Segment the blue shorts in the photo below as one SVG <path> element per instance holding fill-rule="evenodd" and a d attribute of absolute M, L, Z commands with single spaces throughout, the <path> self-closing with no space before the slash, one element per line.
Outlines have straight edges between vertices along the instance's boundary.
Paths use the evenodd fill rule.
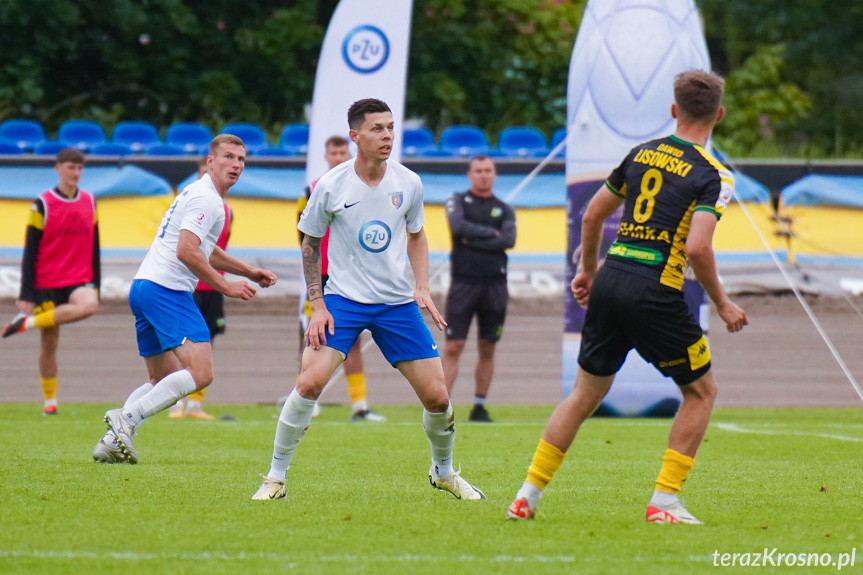
<path fill-rule="evenodd" d="M 129 298 L 129 302 L 136 321 L 137 338 L 139 353 L 142 357 L 150 357 L 170 350 L 182 344 L 185 339 L 195 342 L 210 342 L 209 330 L 194 301 L 192 292 L 173 290 L 147 280 L 137 279 L 132 282 Z"/>
<path fill-rule="evenodd" d="M 398 305 L 378 304 L 364 304 L 355 302 L 335 294 L 324 295 L 326 307 L 334 318 L 335 328 L 335 335 L 327 335 L 326 346 L 337 350 L 346 356 L 363 330 L 368 329 L 387 361 L 394 366 L 399 362 L 439 357 L 438 348 L 421 314 L 416 301 Z"/>

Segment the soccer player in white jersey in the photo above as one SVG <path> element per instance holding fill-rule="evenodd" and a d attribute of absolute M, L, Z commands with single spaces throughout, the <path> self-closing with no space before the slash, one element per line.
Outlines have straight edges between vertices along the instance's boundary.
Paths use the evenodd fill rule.
<path fill-rule="evenodd" d="M 433 487 L 450 492 L 459 499 L 478 500 L 486 497 L 453 470 L 452 457 L 455 435 L 454 420 L 437 346 L 419 311 L 426 308 L 441 331 L 445 324 L 428 291 L 428 243 L 424 232 L 423 187 L 418 176 L 400 164 L 388 159 L 392 149 L 394 129 L 392 114 L 387 104 L 375 98 L 356 101 L 347 112 L 350 136 L 357 146 L 357 157 L 334 168 L 319 180 L 297 227 L 306 234 L 302 245 L 303 265 L 312 315 L 305 333 L 307 345 L 302 358 L 301 373 L 282 410 L 277 425 L 270 471 L 252 499 L 266 500 L 286 497 L 285 480 L 295 449 L 311 423 L 313 405 L 334 371 L 345 359 L 359 334 L 367 328 L 388 361 L 407 378 L 423 405 L 423 427 L 431 445 L 430 483 Z M 329 226 L 329 278 L 324 290 L 321 285 L 320 242 Z M 408 261 L 413 272 L 414 284 L 407 269 Z"/>
<path fill-rule="evenodd" d="M 245 148 L 241 138 L 223 133 L 212 140 L 207 158 L 208 172 L 180 193 L 165 214 L 153 242 L 132 283 L 129 299 L 135 317 L 139 352 L 145 362 L 151 380 L 133 391 L 122 408 L 108 410 L 104 419 L 110 431 L 97 443 L 92 456 L 96 462 L 137 464 L 138 458 L 133 442 L 136 427 L 153 415 L 167 408 L 188 395 L 209 385 L 213 378 L 212 350 L 208 328 L 193 299 L 193 294 L 199 278 L 225 296 L 249 300 L 256 294 L 256 288 L 245 281 L 228 282 L 217 270 L 243 276 L 265 288 L 273 285 L 278 278 L 268 270 L 252 267 L 225 253 L 216 243 L 224 225 L 225 215 L 223 199 L 244 170 Z"/>

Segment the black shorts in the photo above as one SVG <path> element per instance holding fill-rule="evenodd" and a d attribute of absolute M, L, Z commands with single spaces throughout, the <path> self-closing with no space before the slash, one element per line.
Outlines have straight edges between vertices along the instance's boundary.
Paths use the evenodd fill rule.
<path fill-rule="evenodd" d="M 642 357 L 680 385 L 691 383 L 710 370 L 710 353 L 702 329 L 690 311 L 681 291 L 659 284 L 656 280 L 603 265 L 598 272 L 591 289 L 579 353 L 579 365 L 588 373 L 599 376 L 611 376 L 620 369 L 629 351 L 635 348 Z"/>
<path fill-rule="evenodd" d="M 501 336 L 506 314 L 508 299 L 507 285 L 505 281 L 490 283 L 469 282 L 457 280 L 452 281 L 447 297 L 446 308 L 446 321 L 448 325 L 446 332 L 446 340 L 466 340 L 472 318 L 476 315 L 478 319 L 479 338 L 493 342 L 497 342 Z"/>
<path fill-rule="evenodd" d="M 208 328 L 211 340 L 217 335 L 225 333 L 226 322 L 224 310 L 224 295 L 218 292 L 212 291 L 194 291 L 194 300 L 204 319 Z"/>
<path fill-rule="evenodd" d="M 34 314 L 40 313 L 64 304 L 68 303 L 72 293 L 79 288 L 86 287 L 95 288 L 94 284 L 90 283 L 84 283 L 60 288 L 38 289 L 35 290 L 35 301 Z"/>

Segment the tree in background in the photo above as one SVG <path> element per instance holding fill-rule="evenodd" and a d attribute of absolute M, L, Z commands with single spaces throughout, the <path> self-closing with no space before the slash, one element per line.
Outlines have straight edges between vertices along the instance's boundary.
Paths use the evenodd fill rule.
<path fill-rule="evenodd" d="M 778 83 L 787 86 L 795 85 L 812 100 L 811 114 L 799 119 L 793 134 L 776 132 L 778 150 L 787 154 L 801 156 L 863 156 L 863 57 L 863 44 L 859 38 L 859 30 L 863 29 L 863 5 L 859 2 L 835 2 L 827 0 L 762 0 L 755 2 L 740 0 L 696 0 L 704 17 L 706 34 L 715 70 L 730 77 L 752 57 L 758 58 L 759 50 L 766 46 L 782 45 L 785 65 L 781 67 Z M 735 86 L 729 86 L 729 95 L 733 98 L 745 96 L 734 92 Z M 721 130 L 726 137 L 731 135 L 728 130 Z M 734 133 L 734 139 L 744 136 Z"/>
<path fill-rule="evenodd" d="M 715 141 L 724 152 L 736 157 L 757 156 L 777 156 L 799 133 L 801 123 L 809 117 L 812 101 L 796 84 L 781 81 L 785 48 L 781 45 L 762 46 L 738 68 L 734 69 L 726 78 L 726 94 L 724 102 L 727 113 L 724 119 L 714 131 Z"/>
<path fill-rule="evenodd" d="M 38 119 L 51 131 L 68 118 L 94 119 L 109 129 L 119 120 L 147 120 L 164 127 L 175 121 L 202 121 L 217 129 L 230 120 L 262 123 L 274 138 L 284 123 L 305 121 L 304 106 L 311 101 L 316 64 L 325 30 L 338 0 L 258 0 L 244 3 L 216 0 L 5 0 L 0 3 L 0 119 L 19 117 Z M 704 17 L 705 32 L 714 68 L 728 79 L 729 118 L 717 128 L 717 139 L 732 155 L 863 156 L 863 44 L 856 35 L 863 29 L 863 3 L 823 0 L 695 0 Z M 587 0 L 414 0 L 406 116 L 420 118 L 436 132 L 456 122 L 480 125 L 493 137 L 505 126 L 525 124 L 537 126 L 548 134 L 565 124 L 569 59 Z"/>
<path fill-rule="evenodd" d="M 526 124 L 536 126 L 549 134 L 566 123 L 566 93 L 569 63 L 576 33 L 587 1 L 539 0 L 415 0 L 407 98 L 407 116 L 422 118 L 431 129 L 439 131 L 451 124 L 467 123 L 482 126 L 493 136 L 506 126 Z"/>
<path fill-rule="evenodd" d="M 52 129 L 68 118 L 91 118 L 109 127 L 118 120 L 144 119 L 164 126 L 175 121 L 201 120 L 216 128 L 228 121 L 253 121 L 267 125 L 302 116 L 304 104 L 311 98 L 315 64 L 324 31 L 315 19 L 317 0 L 260 0 L 251 3 L 219 2 L 200 0 L 80 0 L 74 3 L 63 0 L 6 0 L 0 12 L 0 34 L 4 39 L 4 49 L 0 55 L 0 116 L 34 117 Z"/>

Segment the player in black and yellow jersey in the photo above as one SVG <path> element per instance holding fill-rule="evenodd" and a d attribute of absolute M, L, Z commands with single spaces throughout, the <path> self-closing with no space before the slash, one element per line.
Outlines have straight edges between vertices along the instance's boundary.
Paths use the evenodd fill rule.
<path fill-rule="evenodd" d="M 587 309 L 579 355 L 579 368 L 573 392 L 561 403 L 550 418 L 530 466 L 526 480 L 509 509 L 509 518 L 532 518 L 543 490 L 559 467 L 582 422 L 593 413 L 607 393 L 628 352 L 633 348 L 679 385 L 683 400 L 671 429 L 663 463 L 646 515 L 647 522 L 674 523 L 701 523 L 684 508 L 677 495 L 694 462 L 694 457 L 706 430 L 716 392 L 710 364 L 710 353 L 702 331 L 683 299 L 682 288 L 687 260 L 731 333 L 741 330 L 748 322 L 745 313 L 726 296 L 718 280 L 712 246 L 713 231 L 733 192 L 733 176 L 704 149 L 714 125 L 722 119 L 723 79 L 713 74 L 696 69 L 677 75 L 674 85 L 675 102 L 670 109 L 678 124 L 674 135 L 642 144 L 633 149 L 593 197 L 582 219 L 582 260 L 571 287 L 577 302 Z M 603 224 L 623 203 L 623 213 L 617 237 L 600 269 L 598 263 Z"/>

